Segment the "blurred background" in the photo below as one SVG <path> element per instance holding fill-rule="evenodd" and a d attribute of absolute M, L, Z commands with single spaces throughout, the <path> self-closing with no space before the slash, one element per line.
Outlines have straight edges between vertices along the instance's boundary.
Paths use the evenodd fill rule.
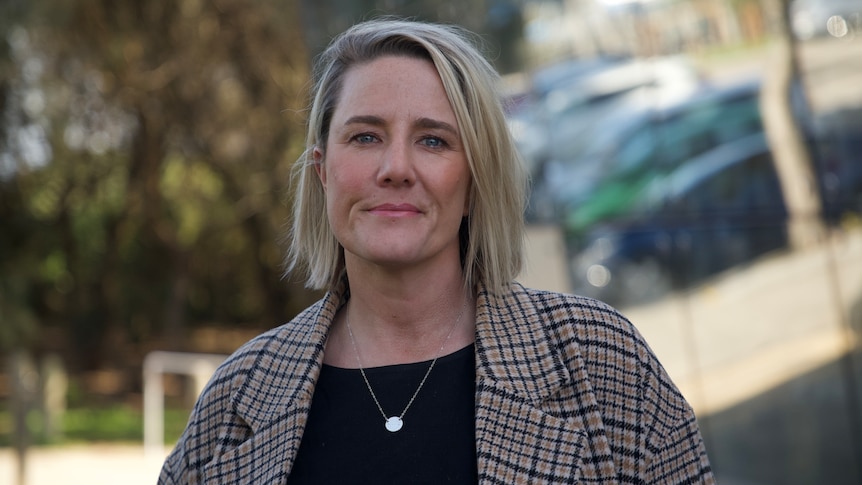
<path fill-rule="evenodd" d="M 287 175 L 301 148 L 311 61 L 333 36 L 357 21 L 387 14 L 461 24 L 481 35 L 488 55 L 503 75 L 509 122 L 532 176 L 525 284 L 600 298 L 620 308 L 642 332 L 697 413 L 717 478 L 725 484 L 862 483 L 862 364 L 858 340 L 862 325 L 862 0 L 113 0 L 1 0 L 0 10 L 0 483 L 155 483 L 161 461 L 179 436 L 195 398 L 216 364 L 250 337 L 285 322 L 321 295 L 282 275 L 283 237 L 291 206 Z"/>

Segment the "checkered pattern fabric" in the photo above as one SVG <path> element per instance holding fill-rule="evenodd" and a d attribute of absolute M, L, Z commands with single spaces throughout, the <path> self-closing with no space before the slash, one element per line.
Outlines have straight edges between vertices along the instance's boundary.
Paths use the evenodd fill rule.
<path fill-rule="evenodd" d="M 715 483 L 693 412 L 635 328 L 614 309 L 597 301 L 581 297 L 528 289 L 514 283 L 501 295 L 479 289 L 476 318 L 476 434 L 479 481 L 487 484 L 560 483 L 689 484 Z M 289 322 L 256 338 L 242 347 L 219 368 L 194 408 L 187 428 L 162 468 L 159 484 L 284 484 L 300 443 L 322 359 L 327 331 L 347 295 L 345 283 Z"/>

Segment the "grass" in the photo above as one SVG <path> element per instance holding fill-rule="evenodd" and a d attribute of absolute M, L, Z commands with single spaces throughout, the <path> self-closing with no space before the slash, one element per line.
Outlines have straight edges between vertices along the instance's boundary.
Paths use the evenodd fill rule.
<path fill-rule="evenodd" d="M 62 420 L 62 432 L 58 438 L 49 439 L 44 436 L 44 423 L 39 412 L 33 411 L 27 416 L 27 425 L 32 437 L 31 443 L 37 445 L 58 445 L 91 442 L 143 442 L 143 415 L 141 410 L 123 405 L 111 405 L 102 407 L 89 407 L 71 408 L 67 410 Z M 189 413 L 189 409 L 165 409 L 165 444 L 174 444 L 185 427 Z M 0 447 L 12 446 L 12 416 L 5 408 L 0 413 Z"/>

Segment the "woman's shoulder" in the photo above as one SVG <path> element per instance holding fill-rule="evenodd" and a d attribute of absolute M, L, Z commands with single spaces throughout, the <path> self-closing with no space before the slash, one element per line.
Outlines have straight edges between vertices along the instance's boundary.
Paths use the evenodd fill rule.
<path fill-rule="evenodd" d="M 541 320 L 547 334 L 551 335 L 558 352 L 569 362 L 580 361 L 587 369 L 587 374 L 593 377 L 596 392 L 606 394 L 609 403 L 624 388 L 639 395 L 650 395 L 652 399 L 662 402 L 662 408 L 675 410 L 681 414 L 690 413 L 689 407 L 651 347 L 633 323 L 617 309 L 603 302 L 588 297 L 520 287 L 523 294 L 531 300 L 542 316 Z"/>
<path fill-rule="evenodd" d="M 317 353 L 322 354 L 325 330 L 321 328 L 328 314 L 327 297 L 298 314 L 287 323 L 258 335 L 241 346 L 218 367 L 199 397 L 185 432 L 165 466 L 164 476 L 192 474 L 200 473 L 195 464 L 208 463 L 225 443 L 241 443 L 249 438 L 252 429 L 279 417 L 298 393 L 307 392 L 308 377 L 318 360 Z M 274 388 L 280 389 L 276 394 L 269 391 Z"/>
<path fill-rule="evenodd" d="M 264 332 L 256 336 L 241 346 L 232 354 L 232 358 L 240 360 L 258 357 L 262 354 L 267 354 L 283 347 L 291 347 L 308 343 L 309 337 L 313 334 L 323 307 L 326 300 L 320 300 L 302 311 L 287 322 Z"/>
<path fill-rule="evenodd" d="M 531 307 L 544 327 L 550 332 L 558 335 L 561 340 L 573 339 L 585 343 L 593 343 L 606 342 L 624 352 L 630 352 L 637 348 L 645 345 L 645 341 L 631 321 L 618 309 L 599 300 L 584 296 L 562 292 L 530 288 L 515 283 L 510 286 L 511 293 L 522 307 L 525 303 Z"/>
<path fill-rule="evenodd" d="M 306 363 L 322 343 L 325 337 L 325 330 L 319 328 L 318 321 L 321 312 L 325 305 L 324 298 L 299 313 L 288 322 L 259 334 L 242 345 L 225 359 L 225 360 L 216 370 L 208 386 L 224 392 L 234 391 L 248 380 L 252 374 L 265 370 L 266 378 L 276 378 L 280 375 L 291 375 L 298 363 Z"/>
<path fill-rule="evenodd" d="M 619 310 L 604 302 L 593 298 L 570 293 L 526 287 L 518 283 L 513 283 L 511 287 L 514 293 L 522 293 L 534 302 L 543 306 L 552 311 L 562 311 L 579 316 L 591 316 L 592 318 L 628 321 Z"/>
<path fill-rule="evenodd" d="M 634 377 L 639 381 L 652 381 L 654 386 L 675 388 L 658 357 L 634 324 L 618 309 L 601 301 L 589 297 L 552 291 L 528 288 L 515 283 L 510 291 L 521 307 L 531 307 L 536 316 L 530 320 L 541 326 L 559 355 L 570 363 L 582 362 L 589 374 L 596 377 L 617 375 L 621 372 Z"/>
<path fill-rule="evenodd" d="M 620 394 L 637 395 L 652 401 L 654 405 L 666 410 L 671 415 L 684 418 L 690 415 L 690 408 L 652 349 L 633 323 L 617 309 L 601 301 L 582 296 L 520 287 L 516 292 L 520 292 L 534 304 L 546 333 L 550 336 L 556 351 L 571 366 L 583 365 L 591 379 L 600 402 L 614 404 Z"/>

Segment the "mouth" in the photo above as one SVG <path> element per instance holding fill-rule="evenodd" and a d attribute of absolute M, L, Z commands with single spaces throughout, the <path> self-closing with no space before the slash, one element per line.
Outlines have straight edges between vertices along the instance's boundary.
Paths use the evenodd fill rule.
<path fill-rule="evenodd" d="M 421 214 L 421 211 L 416 207 L 411 204 L 382 204 L 369 209 L 369 212 L 373 214 L 390 217 L 403 217 Z"/>

